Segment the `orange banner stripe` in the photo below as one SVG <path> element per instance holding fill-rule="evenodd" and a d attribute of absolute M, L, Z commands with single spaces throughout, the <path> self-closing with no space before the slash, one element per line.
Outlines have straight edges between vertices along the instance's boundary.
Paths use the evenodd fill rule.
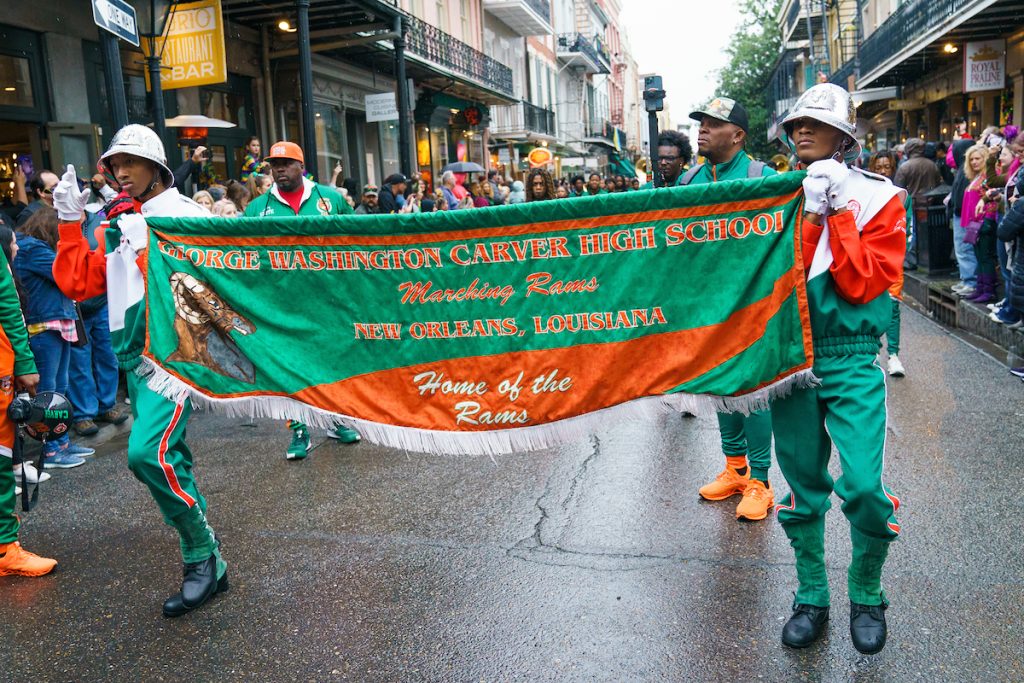
<path fill-rule="evenodd" d="M 364 236 L 279 236 L 251 237 L 239 236 L 209 237 L 185 235 L 156 230 L 152 231 L 161 239 L 196 246 L 347 246 L 353 245 L 376 246 L 418 244 L 426 242 L 442 242 L 469 239 L 498 238 L 561 231 L 579 231 L 605 227 L 624 226 L 653 221 L 680 220 L 701 216 L 707 216 L 780 207 L 791 202 L 803 189 L 790 194 L 762 199 L 639 213 L 563 220 L 513 226 L 503 226 L 412 235 Z"/>
<path fill-rule="evenodd" d="M 314 406 L 381 423 L 422 429 L 456 431 L 452 407 L 461 400 L 477 401 L 482 411 L 525 410 L 531 414 L 544 416 L 546 422 L 572 417 L 646 396 L 659 395 L 700 376 L 747 349 L 763 336 L 768 321 L 776 314 L 784 301 L 793 294 L 802 271 L 790 271 L 777 281 L 771 295 L 736 312 L 724 322 L 702 328 L 646 336 L 639 339 L 605 344 L 586 344 L 556 349 L 526 351 L 490 356 L 454 359 L 376 372 L 300 391 L 295 398 Z M 484 396 L 453 396 L 443 404 L 420 395 L 411 378 L 430 370 L 452 381 L 479 381 L 485 377 L 496 383 L 520 369 L 524 370 L 524 392 L 515 403 L 498 394 L 495 383 Z M 586 396 L 586 401 L 566 401 L 567 395 L 557 392 L 534 395 L 526 390 L 535 377 L 558 368 L 558 378 L 572 377 L 571 396 Z M 485 431 L 496 428 L 492 425 L 461 425 L 457 431 Z M 657 366 L 648 371 L 639 359 L 657 359 Z M 789 370 L 793 372 L 810 367 L 809 362 Z M 504 425 L 508 427 L 529 426 L 529 423 Z M 622 362 L 628 358 L 638 362 Z"/>

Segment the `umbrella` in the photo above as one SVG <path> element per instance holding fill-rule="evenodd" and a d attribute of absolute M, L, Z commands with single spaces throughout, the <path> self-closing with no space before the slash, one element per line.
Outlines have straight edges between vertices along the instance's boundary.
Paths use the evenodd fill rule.
<path fill-rule="evenodd" d="M 480 173 L 485 172 L 485 168 L 474 162 L 467 162 L 461 161 L 448 164 L 442 168 L 442 173 L 448 172 L 450 171 L 454 173 Z"/>

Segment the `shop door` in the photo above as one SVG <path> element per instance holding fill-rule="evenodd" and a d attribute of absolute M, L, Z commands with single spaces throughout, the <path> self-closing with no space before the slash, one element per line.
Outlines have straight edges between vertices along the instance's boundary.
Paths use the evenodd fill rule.
<path fill-rule="evenodd" d="M 33 160 L 42 158 L 42 148 L 39 138 L 39 127 L 35 125 L 0 119 L 0 209 L 14 220 L 22 207 L 15 203 L 19 200 L 15 195 L 14 183 L 16 174 L 19 170 L 24 176 L 26 184 L 33 173 L 44 169 L 42 165 L 36 166 Z"/>
<path fill-rule="evenodd" d="M 365 116 L 359 113 L 345 112 L 345 133 L 347 145 L 347 157 L 344 164 L 347 174 L 357 181 L 357 186 L 361 192 L 363 185 L 371 181 L 367 171 L 365 154 L 366 150 L 364 136 L 360 134 L 365 124 Z"/>
<path fill-rule="evenodd" d="M 0 135 L 0 203 L 9 204 L 13 195 L 12 185 L 15 168 L 20 168 L 27 178 L 34 173 L 47 168 L 49 161 L 44 151 L 42 128 L 48 117 L 49 105 L 42 55 L 41 41 L 38 34 L 0 25 L 0 35 L 4 36 L 0 44 Z"/>
<path fill-rule="evenodd" d="M 100 144 L 99 127 L 92 124 L 69 124 L 49 123 L 46 128 L 52 167 L 59 176 L 69 163 L 74 165 L 79 178 L 90 178 L 96 171 L 96 163 L 100 154 Z"/>

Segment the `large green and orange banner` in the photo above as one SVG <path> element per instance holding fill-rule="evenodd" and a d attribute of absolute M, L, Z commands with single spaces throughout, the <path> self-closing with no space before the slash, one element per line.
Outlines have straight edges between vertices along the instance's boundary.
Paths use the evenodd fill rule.
<path fill-rule="evenodd" d="M 148 341 L 143 369 L 155 390 L 239 415 L 297 419 L 326 428 L 342 422 L 359 430 L 367 440 L 412 450 L 445 453 L 496 453 L 541 448 L 581 436 L 614 420 L 667 408 L 697 412 L 758 409 L 795 384 L 813 382 L 809 323 L 797 232 L 802 212 L 801 173 L 762 179 L 430 214 L 230 219 L 149 219 L 147 290 Z"/>

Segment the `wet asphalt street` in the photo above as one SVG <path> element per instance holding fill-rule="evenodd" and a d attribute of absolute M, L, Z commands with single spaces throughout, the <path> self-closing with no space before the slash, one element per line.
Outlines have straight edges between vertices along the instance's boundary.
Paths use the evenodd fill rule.
<path fill-rule="evenodd" d="M 190 424 L 199 480 L 230 565 L 231 591 L 194 613 L 171 621 L 160 616 L 161 601 L 179 585 L 180 562 L 175 535 L 162 522 L 147 492 L 126 470 L 124 442 L 109 444 L 85 467 L 57 473 L 44 487 L 42 506 L 26 517 L 21 538 L 27 548 L 60 559 L 58 571 L 42 579 L 0 578 L 0 681 L 100 681 L 1024 681 L 1024 492 L 1024 385 L 1002 366 L 914 312 L 903 312 L 905 379 L 891 382 L 887 482 L 901 498 L 902 537 L 893 548 L 884 581 L 891 600 L 889 646 L 877 657 L 861 657 L 849 642 L 845 572 L 849 551 L 848 527 L 836 504 L 828 520 L 829 572 L 833 588 L 833 618 L 824 641 L 802 653 L 785 649 L 778 639 L 796 587 L 792 553 L 777 522 L 737 523 L 734 502 L 702 503 L 695 491 L 723 467 L 715 419 L 670 417 L 608 428 L 589 441 L 556 450 L 491 459 L 426 456 L 368 446 L 344 446 L 322 438 L 306 462 L 284 461 L 288 432 L 282 423 L 261 422 L 254 426 L 198 413 Z M 777 498 L 788 488 L 773 466 Z"/>

